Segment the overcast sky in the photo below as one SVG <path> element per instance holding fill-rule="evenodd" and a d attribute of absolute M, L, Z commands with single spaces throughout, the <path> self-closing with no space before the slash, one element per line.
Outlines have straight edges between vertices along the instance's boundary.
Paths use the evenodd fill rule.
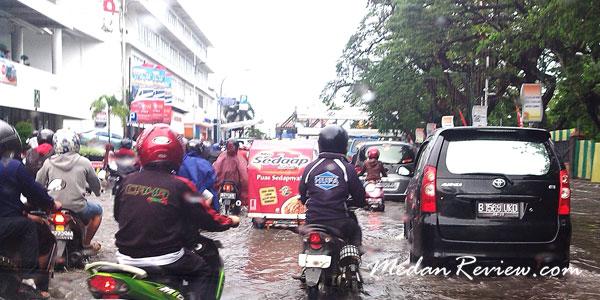
<path fill-rule="evenodd" d="M 293 111 L 295 106 L 320 105 L 319 95 L 328 80 L 335 79 L 335 66 L 349 38 L 356 30 L 359 23 L 366 11 L 366 0 L 306 0 L 302 1 L 282 0 L 238 0 L 194 1 L 187 1 L 195 9 L 192 13 L 198 24 L 213 44 L 213 48 L 209 50 L 209 65 L 215 70 L 213 87 L 218 91 L 222 78 L 226 77 L 223 87 L 224 96 L 235 97 L 245 93 L 255 109 L 258 117 L 264 120 L 263 130 L 269 129 L 272 135 L 276 123 L 282 123 Z"/>

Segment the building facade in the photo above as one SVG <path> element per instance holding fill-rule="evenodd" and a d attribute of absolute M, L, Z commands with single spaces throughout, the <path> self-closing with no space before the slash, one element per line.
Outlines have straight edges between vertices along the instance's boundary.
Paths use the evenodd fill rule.
<path fill-rule="evenodd" d="M 0 77 L 0 117 L 12 124 L 21 121 L 31 121 L 35 128 L 48 128 L 55 129 L 65 126 L 81 131 L 95 128 L 90 103 L 102 95 L 114 95 L 121 99 L 123 85 L 127 91 L 131 88 L 131 69 L 141 65 L 156 65 L 167 70 L 171 77 L 173 111 L 171 125 L 177 131 L 193 137 L 210 136 L 216 112 L 216 100 L 208 86 L 208 75 L 213 72 L 208 65 L 208 49 L 212 44 L 198 27 L 180 1 L 146 0 L 128 0 L 124 3 L 109 0 L 0 0 L 0 57 L 0 66 L 5 70 Z M 121 34 L 121 5 L 125 6 L 125 34 Z M 115 120 L 111 127 L 113 132 L 122 132 L 123 124 Z"/>

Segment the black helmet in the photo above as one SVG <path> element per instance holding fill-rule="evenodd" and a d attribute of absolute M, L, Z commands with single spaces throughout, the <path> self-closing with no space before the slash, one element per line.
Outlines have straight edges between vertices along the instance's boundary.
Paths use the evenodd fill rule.
<path fill-rule="evenodd" d="M 322 129 L 320 132 L 318 140 L 319 152 L 327 152 L 345 154 L 348 146 L 348 141 L 349 137 L 345 129 L 340 126 L 336 125 L 329 125 Z"/>
<path fill-rule="evenodd" d="M 128 138 L 125 138 L 121 140 L 121 148 L 130 149 L 132 149 L 133 145 L 133 141 L 132 140 Z"/>
<path fill-rule="evenodd" d="M 49 129 L 42 129 L 37 135 L 37 139 L 38 145 L 44 144 L 45 143 L 49 144 L 53 144 L 53 141 L 54 131 L 53 131 Z"/>
<path fill-rule="evenodd" d="M 192 139 L 187 142 L 186 147 L 187 152 L 190 153 L 190 152 L 196 155 L 201 155 L 203 154 L 205 150 L 205 146 L 203 142 L 197 139 Z"/>
<path fill-rule="evenodd" d="M 4 121 L 0 120 L 0 155 L 4 155 L 8 152 L 19 153 L 21 150 L 21 146 L 22 146 L 20 137 L 18 133 L 14 127 Z"/>

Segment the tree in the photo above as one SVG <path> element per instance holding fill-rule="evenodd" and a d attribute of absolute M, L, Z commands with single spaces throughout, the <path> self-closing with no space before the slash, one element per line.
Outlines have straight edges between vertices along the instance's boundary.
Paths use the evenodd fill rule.
<path fill-rule="evenodd" d="M 248 138 L 263 139 L 265 135 L 262 131 L 254 126 L 252 126 L 246 130 L 246 133 L 245 133 Z"/>
<path fill-rule="evenodd" d="M 541 82 L 544 88 L 543 103 L 549 112 L 541 125 L 553 129 L 557 122 L 564 124 L 581 117 L 581 112 L 560 117 L 567 107 L 585 107 L 588 113 L 587 122 L 595 124 L 596 132 L 600 127 L 600 69 L 598 56 L 600 45 L 597 30 L 600 26 L 600 7 L 591 0 L 572 1 L 552 0 L 503 0 L 487 1 L 465 0 L 417 0 L 369 1 L 367 14 L 356 32 L 350 39 L 337 66 L 337 78 L 328 83 L 322 93 L 322 101 L 331 106 L 340 98 L 351 104 L 359 104 L 361 91 L 371 90 L 378 98 L 366 105 L 374 125 L 381 129 L 398 129 L 407 132 L 425 122 L 439 122 L 441 116 L 463 114 L 469 117 L 471 105 L 482 102 L 485 78 L 489 78 L 490 90 L 496 93 L 488 99 L 488 114 L 492 122 L 507 121 L 514 124 L 517 117 L 508 119 L 518 101 L 521 83 Z M 567 104 L 550 104 L 561 99 Z M 485 66 L 489 57 L 490 67 Z"/>
<path fill-rule="evenodd" d="M 27 139 L 31 136 L 34 129 L 32 123 L 28 121 L 20 121 L 15 124 L 15 129 L 19 135 L 21 139 L 22 146 L 27 147 L 26 142 Z"/>
<path fill-rule="evenodd" d="M 105 111 L 108 106 L 107 119 L 108 123 L 107 125 L 109 137 L 110 142 L 111 135 L 110 130 L 111 130 L 110 125 L 111 116 L 118 117 L 121 121 L 121 123 L 125 128 L 126 124 L 127 118 L 129 114 L 129 110 L 126 104 L 119 100 L 114 96 L 103 95 L 91 103 L 90 109 L 92 110 L 92 119 L 100 112 Z"/>

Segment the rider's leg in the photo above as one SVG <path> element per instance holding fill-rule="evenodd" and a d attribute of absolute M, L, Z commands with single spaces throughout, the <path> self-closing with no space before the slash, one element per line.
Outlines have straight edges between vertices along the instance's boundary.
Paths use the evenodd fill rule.
<path fill-rule="evenodd" d="M 102 221 L 102 217 L 103 211 L 102 207 L 98 203 L 88 200 L 85 209 L 78 215 L 82 220 L 86 226 L 85 234 L 83 238 L 83 247 L 89 248 L 93 238 L 95 235 Z"/>
<path fill-rule="evenodd" d="M 49 296 L 47 292 L 49 283 L 49 261 L 51 253 L 55 249 L 56 241 L 52 233 L 46 224 L 36 223 L 37 227 L 39 245 L 39 249 L 38 266 L 39 270 L 38 275 L 36 280 L 36 284 L 38 288 L 44 296 Z"/>
<path fill-rule="evenodd" d="M 34 277 L 37 266 L 38 250 L 38 235 L 35 222 L 25 217 L 9 217 L 5 218 L 0 218 L 0 241 L 13 241 L 18 244 L 18 248 L 21 259 L 21 265 L 23 278 L 29 279 Z"/>
<path fill-rule="evenodd" d="M 193 296 L 192 299 L 215 299 L 217 295 L 219 279 L 219 270 L 215 270 L 200 256 L 190 251 L 186 250 L 184 256 L 177 261 L 171 264 L 163 266 L 161 267 L 171 275 L 190 278 L 189 285 L 189 293 Z M 186 297 L 187 299 L 191 297 Z"/>

